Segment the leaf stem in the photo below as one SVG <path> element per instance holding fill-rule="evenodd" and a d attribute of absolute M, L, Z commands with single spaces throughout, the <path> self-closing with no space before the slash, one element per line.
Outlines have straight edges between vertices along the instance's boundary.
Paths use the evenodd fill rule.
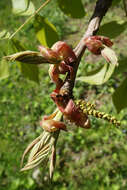
<path fill-rule="evenodd" d="M 32 15 L 19 27 L 9 38 L 10 39 L 12 39 L 24 26 L 37 14 L 38 14 L 39 11 L 48 4 L 51 0 L 48 0 L 44 2 Z"/>

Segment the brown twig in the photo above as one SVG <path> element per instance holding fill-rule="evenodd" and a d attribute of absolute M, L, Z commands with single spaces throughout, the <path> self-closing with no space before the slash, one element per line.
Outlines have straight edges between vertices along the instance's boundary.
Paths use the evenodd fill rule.
<path fill-rule="evenodd" d="M 72 79 L 70 81 L 70 77 L 69 75 L 66 77 L 64 85 L 63 84 L 62 89 L 66 88 L 66 92 L 68 92 L 68 96 L 72 96 L 73 90 L 74 85 L 77 72 L 80 61 L 82 56 L 85 51 L 86 47 L 85 46 L 84 39 L 89 36 L 94 35 L 96 34 L 99 29 L 100 24 L 102 19 L 105 15 L 112 3 L 112 0 L 97 0 L 97 2 L 92 16 L 89 23 L 87 30 L 84 34 L 82 38 L 78 44 L 75 48 L 74 51 L 77 57 L 78 58 L 76 63 L 75 63 L 73 68 L 74 70 L 74 74 Z"/>
<path fill-rule="evenodd" d="M 74 51 L 77 57 L 77 63 L 76 61 L 73 68 L 74 70 L 74 74 L 72 79 L 70 79 L 70 75 L 68 74 L 65 80 L 64 84 L 61 88 L 61 90 L 65 89 L 66 95 L 66 96 L 71 97 L 73 97 L 73 89 L 77 72 L 80 61 L 82 56 L 85 51 L 86 47 L 85 46 L 84 39 L 89 36 L 94 35 L 96 34 L 99 29 L 100 24 L 103 17 L 106 13 L 110 6 L 111 6 L 112 0 L 98 0 L 96 4 L 96 6 L 93 14 L 90 20 L 87 30 L 78 44 L 75 48 Z M 56 145 L 58 137 L 57 138 L 55 142 L 55 146 Z M 52 178 L 52 174 L 50 174 L 51 179 Z M 53 151 L 55 152 L 56 150 L 54 149 Z M 52 171 L 51 173 L 53 173 Z"/>
<path fill-rule="evenodd" d="M 77 57 L 77 60 L 74 65 L 73 70 L 74 68 L 74 73 L 73 78 L 70 79 L 70 75 L 68 74 L 62 87 L 62 88 L 66 89 L 66 96 L 68 96 L 68 100 L 72 95 L 73 89 L 77 72 L 80 61 L 82 56 L 85 51 L 86 47 L 85 46 L 84 39 L 89 36 L 94 35 L 95 35 L 99 28 L 101 20 L 107 11 L 110 6 L 112 2 L 112 0 L 97 0 L 96 6 L 93 14 L 90 20 L 87 31 L 85 33 L 80 41 L 74 50 Z M 29 152 L 31 148 L 33 148 L 29 157 L 28 162 L 25 166 L 25 167 L 21 169 L 22 171 L 33 168 L 33 167 L 37 166 L 40 162 L 41 161 L 42 163 L 42 160 L 39 160 L 39 163 L 38 160 L 40 157 L 38 158 L 38 154 L 41 156 L 43 156 L 43 149 L 42 150 L 38 149 L 38 147 L 32 146 L 35 145 L 35 141 L 33 141 L 28 147 L 25 152 L 23 156 L 23 159 L 27 152 Z M 53 138 L 47 133 L 46 135 L 48 138 L 49 140 L 51 137 L 52 141 L 52 144 L 51 142 L 52 147 L 50 146 L 52 148 L 51 152 L 52 152 L 51 156 L 50 165 L 50 178 L 52 179 L 55 166 L 56 150 L 56 145 L 59 135 L 60 131 L 56 131 L 58 132 L 55 132 Z M 43 139 L 41 139 L 42 142 L 39 142 L 39 146 L 40 148 L 40 143 L 42 147 L 43 148 Z M 47 149 L 48 154 L 49 152 L 49 150 L 51 149 Z M 63 115 L 59 116 L 62 117 L 62 116 Z M 36 160 L 35 158 L 36 155 Z M 60 117 L 59 119 L 61 119 Z M 38 142 L 38 139 L 37 140 Z M 47 154 L 46 155 L 47 157 Z"/>

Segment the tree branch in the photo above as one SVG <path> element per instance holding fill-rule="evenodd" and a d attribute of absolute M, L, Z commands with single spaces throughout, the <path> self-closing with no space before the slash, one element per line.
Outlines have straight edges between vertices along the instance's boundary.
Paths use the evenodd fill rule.
<path fill-rule="evenodd" d="M 78 58 L 76 63 L 75 63 L 73 68 L 74 70 L 73 80 L 72 78 L 70 81 L 70 77 L 68 74 L 67 76 L 65 80 L 65 81 L 64 85 L 63 85 L 61 90 L 66 89 L 66 94 L 71 97 L 73 92 L 72 93 L 74 85 L 77 72 L 80 61 L 82 56 L 85 51 L 86 47 L 84 41 L 85 38 L 89 36 L 95 35 L 99 29 L 100 24 L 102 19 L 105 15 L 111 5 L 113 0 L 97 0 L 97 2 L 92 16 L 89 23 L 87 30 L 78 44 L 75 48 L 74 51 L 77 57 Z"/>

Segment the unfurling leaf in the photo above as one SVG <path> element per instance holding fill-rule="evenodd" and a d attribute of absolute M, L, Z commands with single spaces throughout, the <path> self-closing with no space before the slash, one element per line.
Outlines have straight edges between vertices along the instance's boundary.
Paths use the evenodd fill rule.
<path fill-rule="evenodd" d="M 108 37 L 102 36 L 98 36 L 99 35 L 95 36 L 90 36 L 85 38 L 84 42 L 89 51 L 94 54 L 97 55 L 101 54 L 101 50 L 103 49 L 105 45 L 109 47 L 110 47 L 114 44 L 113 43 Z"/>
<path fill-rule="evenodd" d="M 24 51 L 20 52 L 10 55 L 4 57 L 4 59 L 7 59 L 9 61 L 19 61 L 23 63 L 36 64 L 36 65 L 39 64 L 45 63 L 49 62 L 38 52 L 34 51 Z"/>
<path fill-rule="evenodd" d="M 99 72 L 98 69 L 95 71 L 94 70 L 94 74 L 91 75 L 78 77 L 77 80 L 88 83 L 94 85 L 100 85 L 106 82 L 111 76 L 114 71 L 115 67 L 115 65 L 111 64 L 107 64 L 107 62 L 104 66 L 99 69 Z"/>
<path fill-rule="evenodd" d="M 102 66 L 98 72 L 98 70 L 94 72 L 95 73 L 91 75 L 78 77 L 77 80 L 91 84 L 96 85 L 101 85 L 103 83 L 104 77 L 107 69 L 107 65 L 106 63 L 103 67 Z"/>
<path fill-rule="evenodd" d="M 22 156 L 21 163 L 21 167 L 22 167 L 25 155 L 33 148 L 35 144 L 39 142 L 42 136 L 41 134 L 40 136 L 36 138 L 33 142 L 29 144 L 27 148 L 25 150 Z"/>
<path fill-rule="evenodd" d="M 115 67 L 118 66 L 118 61 L 117 57 L 115 53 L 110 47 L 113 43 L 109 40 L 109 38 L 101 36 L 91 36 L 93 37 L 86 38 L 86 40 L 85 42 L 87 47 L 92 53 L 96 54 L 96 55 L 101 53 L 101 54 L 109 64 L 106 63 L 105 65 L 98 70 L 94 72 L 94 74 L 86 76 L 82 76 L 76 79 L 78 80 L 89 83 L 90 84 L 96 85 L 100 85 L 106 82 L 111 76 L 114 71 Z M 102 43 L 102 47 L 100 44 L 97 43 L 100 42 Z M 108 45 L 109 47 L 105 46 Z M 101 46 L 101 50 L 100 48 Z M 94 51 L 95 49 L 95 53 Z"/>
<path fill-rule="evenodd" d="M 41 45 L 39 46 L 38 47 L 38 48 L 42 56 L 46 58 L 50 63 L 60 63 L 61 60 L 59 54 L 51 49 L 47 47 L 45 47 Z"/>
<path fill-rule="evenodd" d="M 52 151 L 50 159 L 50 168 L 49 166 L 50 179 L 54 178 L 53 177 L 54 169 L 55 169 L 56 159 L 56 145 L 53 145 L 52 147 Z"/>
<path fill-rule="evenodd" d="M 50 177 L 52 178 L 55 165 L 55 157 L 56 145 L 59 134 L 59 130 L 53 133 L 50 133 L 46 131 L 45 131 L 31 143 L 28 146 L 24 152 L 21 161 L 21 166 L 22 166 L 24 159 L 25 156 L 30 152 L 27 163 L 21 170 L 22 171 L 24 171 L 37 167 L 39 164 L 44 163 L 42 166 L 45 166 L 45 162 L 50 159 L 49 158 L 50 154 L 51 155 L 50 160 Z M 59 121 L 61 120 L 62 114 L 58 109 L 50 116 L 53 117 L 54 115 L 54 120 Z"/>
<path fill-rule="evenodd" d="M 59 40 L 59 39 L 56 29 L 54 25 L 48 21 L 49 20 L 39 15 L 36 15 L 35 18 L 34 22 L 34 26 L 36 34 L 36 36 L 40 43 L 45 46 L 50 47 L 57 41 Z"/>
<path fill-rule="evenodd" d="M 105 46 L 103 50 L 101 50 L 102 57 L 103 56 L 106 60 L 106 61 L 116 66 L 118 66 L 118 60 L 116 55 L 114 51 L 110 48 L 106 46 Z"/>
<path fill-rule="evenodd" d="M 63 130 L 67 131 L 66 126 L 63 122 L 55 120 L 56 115 L 57 117 L 58 111 L 57 111 L 52 114 L 48 116 L 44 116 L 41 122 L 40 123 L 40 124 L 45 131 L 50 132 L 54 132 L 58 130 Z"/>
<path fill-rule="evenodd" d="M 42 62 L 42 59 L 41 54 L 38 58 L 38 52 L 26 51 L 24 51 L 25 49 L 21 43 L 20 41 L 14 39 L 10 39 L 12 40 L 9 40 L 9 44 L 8 47 L 10 47 L 8 51 L 8 54 L 11 54 L 13 55 L 6 56 L 4 58 L 11 61 L 17 60 L 18 61 L 18 65 L 20 70 L 24 77 L 35 82 L 39 83 L 39 70 L 38 66 L 32 63 Z M 30 64 L 26 64 L 26 62 L 28 63 Z M 17 52 L 19 52 L 20 53 L 15 53 Z M 15 54 L 12 54 L 12 53 L 13 53 Z"/>
<path fill-rule="evenodd" d="M 41 163 L 47 159 L 47 157 L 51 151 L 52 146 L 53 144 L 52 139 L 52 135 L 49 133 L 44 131 L 42 135 L 41 135 L 30 144 L 26 149 L 24 153 L 22 158 L 22 162 L 23 162 L 25 155 L 30 151 L 31 151 L 29 155 L 27 164 L 21 169 L 21 171 L 25 171 L 33 168 L 38 166 Z"/>

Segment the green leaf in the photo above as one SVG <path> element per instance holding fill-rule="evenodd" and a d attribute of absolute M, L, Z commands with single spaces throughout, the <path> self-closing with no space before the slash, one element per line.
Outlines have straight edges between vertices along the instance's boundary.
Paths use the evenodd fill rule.
<path fill-rule="evenodd" d="M 21 16 L 28 16 L 34 13 L 35 12 L 35 8 L 33 4 L 30 0 L 12 0 L 12 8 L 13 6 L 12 12 L 15 14 L 17 14 Z"/>
<path fill-rule="evenodd" d="M 28 16 L 34 14 L 35 10 L 35 6 L 34 5 L 30 0 L 28 8 L 27 7 L 27 11 L 26 9 L 25 12 L 20 13 L 20 16 Z"/>
<path fill-rule="evenodd" d="M 126 99 L 127 95 L 127 77 L 118 88 L 117 88 L 112 97 L 114 105 L 115 105 L 117 112 L 119 112 L 123 109 L 127 107 L 127 97 Z"/>
<path fill-rule="evenodd" d="M 58 4 L 58 5 L 63 12 L 68 16 L 72 18 L 81 18 L 85 16 L 85 13 L 83 5 L 81 1 L 82 0 L 57 0 Z"/>
<path fill-rule="evenodd" d="M 12 12 L 15 14 L 19 14 L 27 9 L 28 1 L 29 0 L 12 0 L 12 9 L 13 7 Z"/>
<path fill-rule="evenodd" d="M 18 63 L 21 73 L 22 71 L 23 76 L 28 79 L 33 81 L 39 83 L 39 69 L 37 65 L 23 63 L 19 62 L 19 65 Z"/>
<path fill-rule="evenodd" d="M 4 59 L 2 59 L 0 63 L 0 80 L 1 80 L 8 77 L 9 75 L 9 63 Z"/>
<path fill-rule="evenodd" d="M 115 65 L 111 64 L 110 63 L 107 71 L 103 80 L 103 83 L 107 82 L 113 73 L 115 69 Z"/>
<path fill-rule="evenodd" d="M 10 39 L 8 42 L 8 54 L 16 53 L 17 52 L 26 50 L 25 49 L 25 48 L 21 43 L 19 40 L 15 39 Z"/>
<path fill-rule="evenodd" d="M 98 70 L 97 72 L 95 71 L 93 75 L 85 76 L 83 76 L 76 79 L 79 80 L 83 82 L 85 82 L 91 84 L 99 85 L 103 83 L 103 81 L 107 68 L 107 64 L 106 64 L 102 67 L 101 68 L 98 73 Z"/>
<path fill-rule="evenodd" d="M 42 45 L 50 47 L 57 41 L 59 40 L 59 39 L 55 26 L 51 23 L 45 18 L 39 15 L 36 15 L 35 17 L 34 26 L 36 34 L 37 39 L 39 40 Z"/>
<path fill-rule="evenodd" d="M 122 0 L 113 0 L 112 5 L 113 6 L 114 6 L 118 5 L 121 1 Z"/>
<path fill-rule="evenodd" d="M 127 72 L 127 57 L 124 57 L 124 56 L 120 58 L 118 62 L 119 62 L 119 64 L 117 68 L 115 70 L 114 75 L 124 72 Z"/>
<path fill-rule="evenodd" d="M 99 71 L 97 68 L 97 70 L 93 72 L 93 74 L 86 76 L 82 76 L 76 79 L 79 80 L 80 80 L 80 81 L 88 83 L 94 85 L 100 85 L 106 82 L 111 76 L 115 68 L 115 65 L 111 64 L 107 64 L 106 62 L 106 64 L 99 69 Z"/>
<path fill-rule="evenodd" d="M 10 37 L 10 33 L 6 30 L 4 30 L 0 32 L 0 39 L 6 39 Z"/>
<path fill-rule="evenodd" d="M 101 26 L 98 33 L 96 34 L 100 35 L 107 36 L 110 38 L 115 38 L 121 34 L 127 27 L 127 22 L 119 21 L 112 21 L 110 22 L 109 22 Z"/>

